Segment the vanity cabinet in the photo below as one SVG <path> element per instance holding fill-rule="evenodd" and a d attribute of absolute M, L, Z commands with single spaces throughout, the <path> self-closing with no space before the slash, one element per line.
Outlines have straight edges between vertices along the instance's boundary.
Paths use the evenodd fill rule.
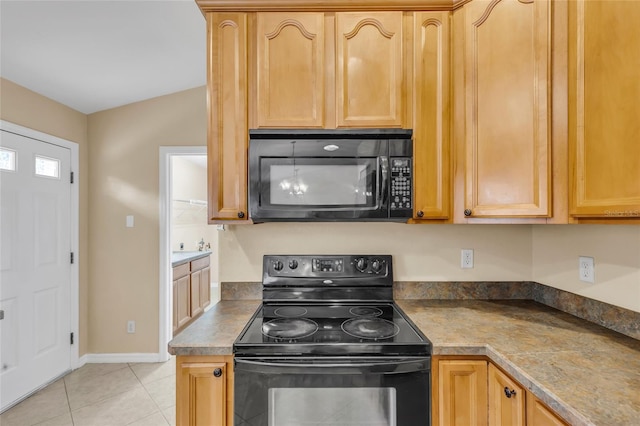
<path fill-rule="evenodd" d="M 177 356 L 176 361 L 176 426 L 233 426 L 233 356 Z"/>
<path fill-rule="evenodd" d="M 204 310 L 210 303 L 210 255 L 205 256 L 173 267 L 173 334 L 174 336 L 187 326 L 204 312 Z"/>
<path fill-rule="evenodd" d="M 640 26 L 640 2 L 633 1 L 577 0 L 569 3 L 569 96 L 570 216 L 577 221 L 593 219 L 605 219 L 610 222 L 640 220 L 640 123 L 637 103 L 640 96 L 640 80 L 637 73 L 640 68 Z"/>
<path fill-rule="evenodd" d="M 468 218 L 546 218 L 552 215 L 551 108 L 551 55 L 552 49 L 551 22 L 552 2 L 541 0 L 522 1 L 518 0 L 473 0 L 453 13 L 453 58 L 454 122 L 454 140 L 459 141 L 456 192 L 460 197 L 456 210 L 458 223 Z"/>
<path fill-rule="evenodd" d="M 255 16 L 256 38 L 255 43 L 250 42 L 250 61 L 256 60 L 250 74 L 255 85 L 255 98 L 250 101 L 252 127 L 307 128 L 380 127 L 403 127 L 405 123 L 405 88 L 403 42 L 403 12 L 340 12 L 336 13 L 308 12 L 257 12 Z"/>
<path fill-rule="evenodd" d="M 516 381 L 484 357 L 473 358 L 451 357 L 434 357 L 432 369 L 433 373 L 433 412 L 432 422 L 434 426 L 456 426 L 516 425 L 527 426 L 568 425 L 541 401 Z"/>

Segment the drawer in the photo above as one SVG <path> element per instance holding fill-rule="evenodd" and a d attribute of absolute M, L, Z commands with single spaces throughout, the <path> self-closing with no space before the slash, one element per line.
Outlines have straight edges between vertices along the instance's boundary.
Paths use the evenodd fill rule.
<path fill-rule="evenodd" d="M 191 267 L 190 262 L 186 262 L 188 263 L 183 264 L 173 267 L 173 278 L 172 278 L 174 281 L 190 274 L 191 270 Z"/>
<path fill-rule="evenodd" d="M 191 269 L 192 271 L 196 271 L 204 268 L 209 266 L 210 262 L 210 256 L 206 256 L 206 257 L 198 259 L 191 261 Z"/>

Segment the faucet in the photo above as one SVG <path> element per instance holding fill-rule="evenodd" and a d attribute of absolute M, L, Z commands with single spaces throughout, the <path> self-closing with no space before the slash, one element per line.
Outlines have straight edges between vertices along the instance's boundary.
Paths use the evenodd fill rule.
<path fill-rule="evenodd" d="M 198 244 L 198 251 L 203 251 L 205 243 L 203 238 L 201 238 L 201 240 Z"/>

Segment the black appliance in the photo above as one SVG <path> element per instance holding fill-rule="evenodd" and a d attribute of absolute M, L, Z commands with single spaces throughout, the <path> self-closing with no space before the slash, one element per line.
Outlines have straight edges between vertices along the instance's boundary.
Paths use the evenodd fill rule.
<path fill-rule="evenodd" d="M 234 359 L 234 425 L 239 426 L 299 426 L 310 425 L 343 426 L 363 425 L 374 426 L 399 426 L 430 425 L 431 409 L 431 344 L 393 301 L 392 291 L 393 277 L 391 255 L 270 255 L 263 258 L 263 303 L 257 310 L 233 345 Z"/>
<path fill-rule="evenodd" d="M 405 221 L 413 216 L 413 168 L 411 130 L 393 129 L 304 130 L 249 130 L 249 213 L 253 222 L 280 221 Z"/>

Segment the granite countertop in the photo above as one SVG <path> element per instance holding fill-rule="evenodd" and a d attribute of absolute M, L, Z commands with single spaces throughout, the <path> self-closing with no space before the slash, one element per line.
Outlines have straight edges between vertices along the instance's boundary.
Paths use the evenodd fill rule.
<path fill-rule="evenodd" d="M 536 302 L 523 300 L 395 300 L 433 344 L 433 355 L 485 355 L 573 425 L 635 425 L 640 417 L 640 341 L 634 339 Z M 213 307 L 169 343 L 170 353 L 177 355 L 230 355 L 234 341 L 261 302 L 260 300 L 223 300 Z"/>
<path fill-rule="evenodd" d="M 201 258 L 206 257 L 213 253 L 210 251 L 174 251 L 171 256 L 172 268 L 182 264 Z"/>

